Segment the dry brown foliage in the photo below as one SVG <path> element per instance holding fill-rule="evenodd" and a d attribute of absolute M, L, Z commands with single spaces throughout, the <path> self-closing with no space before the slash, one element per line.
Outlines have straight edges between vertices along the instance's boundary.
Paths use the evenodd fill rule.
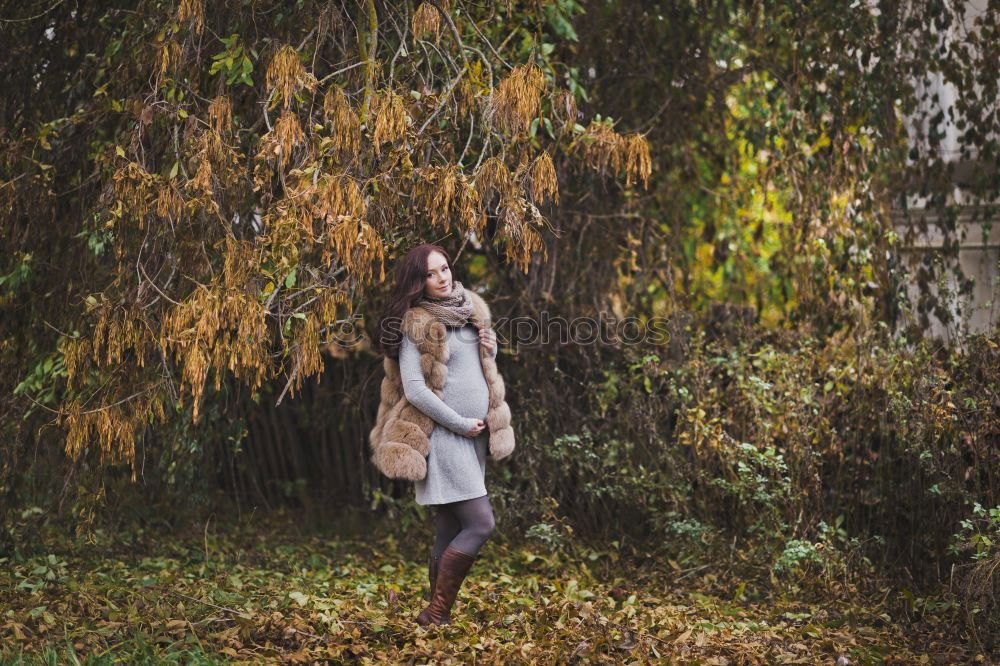
<path fill-rule="evenodd" d="M 60 343 L 66 366 L 66 397 L 56 411 L 67 434 L 66 451 L 74 459 L 94 445 L 106 461 L 134 462 L 135 441 L 147 427 L 175 416 L 180 405 L 198 422 L 206 396 L 230 378 L 254 393 L 268 380 L 284 374 L 288 393 L 321 371 L 331 329 L 387 278 L 385 264 L 411 241 L 433 237 L 477 238 L 497 257 L 525 272 L 533 260 L 546 258 L 547 221 L 540 207 L 560 203 L 559 169 L 577 166 L 623 173 L 628 183 L 649 177 L 649 148 L 641 136 L 623 137 L 601 124 L 582 134 L 574 127 L 577 110 L 573 94 L 554 85 L 535 62 L 508 64 L 480 34 L 475 45 L 457 41 L 453 22 L 460 19 L 447 2 L 421 3 L 407 23 L 413 35 L 392 35 L 397 26 L 366 4 L 361 38 L 343 60 L 355 64 L 317 78 L 309 49 L 328 40 L 354 39 L 340 13 L 326 10 L 299 48 L 296 39 L 264 49 L 262 80 L 253 93 L 205 76 L 204 55 L 218 49 L 219 14 L 202 0 L 180 0 L 147 45 L 150 58 L 134 63 L 148 92 L 125 95 L 124 109 L 132 122 L 102 153 L 102 197 L 92 205 L 95 233 L 105 233 L 114 261 L 104 284 L 95 284 L 79 314 L 80 336 Z M 556 140 L 527 134 L 534 120 L 551 116 L 560 132 Z"/>

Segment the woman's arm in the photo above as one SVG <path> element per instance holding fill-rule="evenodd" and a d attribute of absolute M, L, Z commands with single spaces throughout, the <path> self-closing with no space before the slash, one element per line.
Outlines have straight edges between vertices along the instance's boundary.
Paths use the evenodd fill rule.
<path fill-rule="evenodd" d="M 420 353 L 416 345 L 409 337 L 404 335 L 400 348 L 399 359 L 399 367 L 405 398 L 418 409 L 439 424 L 458 434 L 466 436 L 477 420 L 463 417 L 450 407 L 427 386 L 420 367 Z"/>
<path fill-rule="evenodd" d="M 480 344 L 482 344 L 483 335 L 484 331 L 488 331 L 492 332 L 493 344 L 492 348 L 490 353 L 492 358 L 495 359 L 497 355 L 499 345 L 497 337 L 493 329 L 482 329 L 479 331 L 480 339 Z"/>

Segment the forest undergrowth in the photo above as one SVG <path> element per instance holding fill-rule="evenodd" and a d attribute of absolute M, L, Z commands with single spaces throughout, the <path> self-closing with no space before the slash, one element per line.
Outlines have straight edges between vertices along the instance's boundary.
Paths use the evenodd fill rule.
<path fill-rule="evenodd" d="M 873 581 L 834 580 L 810 575 L 780 575 L 760 567 L 738 550 L 687 557 L 666 545 L 613 542 L 600 547 L 578 540 L 555 547 L 537 538 L 508 539 L 501 528 L 485 546 L 459 596 L 450 626 L 421 628 L 412 621 L 424 604 L 429 524 L 396 534 L 385 521 L 368 534 L 299 528 L 295 512 L 283 511 L 170 529 L 141 527 L 114 533 L 98 530 L 87 541 L 54 527 L 40 530 L 34 542 L 0 560 L 1 663 L 220 663 L 224 662 L 337 663 L 598 663 L 787 664 L 878 663 L 903 664 L 988 663 L 989 658 L 960 641 L 958 605 L 946 596 L 907 601 L 898 589 Z"/>

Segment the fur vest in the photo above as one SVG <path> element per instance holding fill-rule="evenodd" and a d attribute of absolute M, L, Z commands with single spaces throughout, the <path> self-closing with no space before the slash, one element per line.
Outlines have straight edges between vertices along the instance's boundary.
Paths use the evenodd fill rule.
<path fill-rule="evenodd" d="M 398 361 L 386 355 L 383 360 L 384 377 L 381 384 L 380 401 L 375 424 L 369 434 L 371 460 L 382 473 L 391 478 L 415 481 L 426 477 L 426 458 L 429 453 L 429 437 L 436 424 L 433 420 L 407 401 L 403 390 Z M 446 379 L 449 354 L 446 326 L 421 307 L 413 306 L 405 313 L 402 320 L 402 331 L 415 342 L 420 353 L 420 366 L 428 387 L 441 398 Z M 496 461 L 511 455 L 515 447 L 514 434 L 510 424 L 511 412 L 505 400 L 505 386 L 491 353 L 480 344 L 480 356 L 484 377 L 488 385 L 489 405 L 484 421 L 489 433 L 489 455 Z M 469 321 L 479 329 L 491 327 L 491 312 L 482 298 L 470 290 L 473 309 Z"/>

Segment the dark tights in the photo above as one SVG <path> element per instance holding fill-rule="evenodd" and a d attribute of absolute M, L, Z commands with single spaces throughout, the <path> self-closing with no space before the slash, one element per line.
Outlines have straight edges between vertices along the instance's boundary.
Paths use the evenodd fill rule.
<path fill-rule="evenodd" d="M 476 555 L 479 550 L 495 529 L 495 522 L 488 495 L 480 497 L 446 504 L 437 505 L 435 542 L 432 551 L 435 557 L 439 557 L 448 546 L 470 555 Z"/>

